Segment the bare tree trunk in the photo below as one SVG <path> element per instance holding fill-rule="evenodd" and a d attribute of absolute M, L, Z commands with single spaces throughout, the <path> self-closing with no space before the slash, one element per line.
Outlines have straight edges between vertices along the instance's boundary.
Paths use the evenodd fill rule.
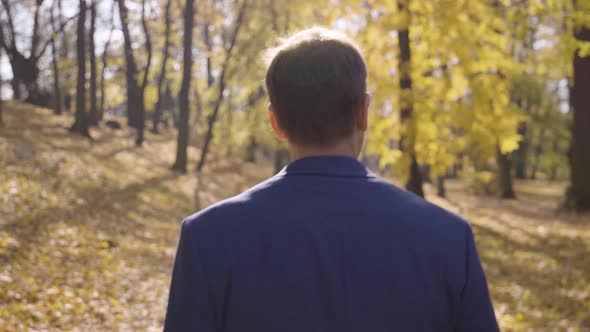
<path fill-rule="evenodd" d="M 111 29 L 107 40 L 104 46 L 102 57 L 102 63 L 100 85 L 100 91 L 101 89 L 100 98 L 100 105 L 98 117 L 99 121 L 102 121 L 104 116 L 105 110 L 105 75 L 107 66 L 108 58 L 108 50 L 111 42 L 114 29 L 114 24 L 113 20 L 114 14 L 114 8 L 115 4 L 113 2 L 113 6 L 111 10 Z"/>
<path fill-rule="evenodd" d="M 66 68 L 63 74 L 62 86 L 59 87 L 63 94 L 62 99 L 62 106 L 67 113 L 71 112 L 71 91 L 67 87 L 71 76 L 69 68 Z M 59 47 L 59 56 L 60 60 L 67 62 L 70 56 L 70 44 L 67 33 L 64 31 L 62 31 Z M 65 17 L 62 4 L 63 0 L 57 0 L 58 12 L 58 23 L 60 27 L 64 26 L 65 29 Z"/>
<path fill-rule="evenodd" d="M 58 62 L 58 57 L 56 47 L 56 40 L 57 34 L 55 26 L 55 22 L 54 11 L 55 6 L 52 5 L 50 16 L 51 25 L 52 31 L 51 43 L 52 53 L 52 64 L 54 80 L 54 97 L 55 101 L 54 106 L 54 112 L 57 116 L 62 113 L 62 101 L 60 80 L 60 76 Z"/>
<path fill-rule="evenodd" d="M 77 133 L 90 138 L 88 127 L 88 120 L 85 108 L 85 75 L 86 65 L 85 61 L 86 57 L 85 50 L 85 32 L 86 6 L 86 0 L 79 0 L 79 9 L 80 11 L 78 19 L 77 36 L 77 66 L 78 70 L 77 75 L 76 100 L 76 106 L 75 121 L 69 131 Z"/>
<path fill-rule="evenodd" d="M 13 77 L 11 80 L 11 85 L 13 93 L 13 99 L 16 100 L 20 100 L 22 97 L 20 86 L 20 82 L 18 78 L 14 74 L 14 69 L 13 71 Z"/>
<path fill-rule="evenodd" d="M 226 73 L 237 38 L 242 24 L 247 2 L 247 0 L 244 0 L 239 10 L 235 24 L 233 33 L 231 37 L 229 46 L 226 50 L 226 56 L 222 68 L 221 74 L 218 82 L 218 94 L 214 105 L 212 114 L 208 117 L 208 129 L 205 138 L 204 144 L 201 152 L 201 156 L 197 168 L 197 172 L 201 172 L 206 162 L 206 158 L 213 135 L 214 127 L 223 97 L 225 86 Z"/>
<path fill-rule="evenodd" d="M 420 168 L 417 161 L 415 149 L 416 133 L 417 128 L 415 118 L 413 112 L 413 96 L 411 72 L 411 51 L 409 35 L 410 18 L 411 14 L 409 10 L 410 0 L 398 0 L 398 7 L 401 17 L 404 22 L 403 27 L 398 33 L 398 39 L 400 55 L 399 64 L 399 68 L 400 78 L 399 82 L 400 86 L 400 102 L 402 131 L 400 139 L 400 149 L 405 156 L 409 159 L 410 166 L 409 173 L 409 177 L 405 185 L 406 189 L 424 198 L 423 185 L 423 180 Z"/>
<path fill-rule="evenodd" d="M 518 133 L 522 138 L 520 142 L 517 150 L 513 153 L 515 161 L 515 177 L 518 179 L 526 179 L 526 172 L 528 164 L 527 160 L 528 154 L 529 144 L 528 131 L 528 127 L 526 122 L 521 122 L 518 129 Z"/>
<path fill-rule="evenodd" d="M 60 56 L 63 58 L 68 58 L 69 54 L 69 45 L 66 33 L 62 33 L 61 44 L 61 49 Z M 57 0 L 58 12 L 58 16 L 59 20 L 58 21 L 60 26 L 63 24 L 64 20 L 62 0 Z"/>
<path fill-rule="evenodd" d="M 193 31 L 194 9 L 194 0 L 186 0 L 186 5 L 184 13 L 183 57 L 183 71 L 181 87 L 179 95 L 179 110 L 178 133 L 176 159 L 171 169 L 179 172 L 186 173 L 187 169 L 187 161 L 188 157 L 187 152 L 189 136 L 189 116 L 190 112 L 189 105 L 189 95 L 192 72 L 192 39 Z"/>
<path fill-rule="evenodd" d="M 207 87 L 210 88 L 213 84 L 214 78 L 213 80 L 212 69 L 211 61 L 212 53 L 212 47 L 210 39 L 209 31 L 209 27 L 210 25 L 207 21 L 204 25 L 203 31 L 204 45 L 205 43 L 207 53 L 206 58 L 206 65 L 207 83 Z"/>
<path fill-rule="evenodd" d="M 3 89 L 3 85 L 1 73 L 1 69 L 0 71 L 0 127 L 1 129 L 4 125 L 3 114 L 3 108 L 4 108 L 2 96 Z M 0 62 L 2 59 L 2 48 L 0 48 Z"/>
<path fill-rule="evenodd" d="M 90 109 L 89 124 L 93 126 L 98 124 L 99 116 L 98 116 L 97 93 L 97 68 L 96 61 L 95 40 L 96 18 L 96 8 L 97 4 L 96 0 L 91 0 L 90 9 L 91 18 L 90 22 L 89 37 L 89 44 L 90 66 Z"/>
<path fill-rule="evenodd" d="M 124 37 L 124 48 L 126 67 L 127 102 L 127 114 L 128 124 L 130 127 L 137 128 L 139 124 L 138 113 L 139 115 L 142 100 L 141 99 L 138 82 L 138 72 L 132 48 L 132 43 L 128 23 L 129 21 L 127 8 L 125 4 L 125 0 L 117 0 L 119 7 L 119 14 L 121 22 L 121 27 Z"/>
<path fill-rule="evenodd" d="M 535 145 L 533 151 L 533 157 L 531 168 L 531 173 L 530 178 L 533 180 L 537 179 L 536 178 L 537 172 L 539 165 L 541 155 L 543 152 L 543 146 L 545 138 L 545 128 L 541 128 L 538 141 Z"/>
<path fill-rule="evenodd" d="M 142 0 L 142 12 L 141 17 L 142 27 L 145 39 L 145 46 L 147 54 L 147 58 L 146 63 L 144 70 L 142 82 L 140 88 L 140 105 L 138 117 L 137 137 L 136 142 L 136 146 L 141 146 L 143 142 L 144 138 L 145 118 L 146 109 L 145 102 L 145 91 L 147 84 L 149 76 L 149 71 L 151 66 L 152 50 L 151 39 L 149 31 L 147 24 L 145 13 L 145 0 Z"/>
<path fill-rule="evenodd" d="M 437 194 L 438 196 L 443 198 L 446 197 L 445 178 L 445 176 L 438 176 L 437 179 L 436 183 L 437 185 Z"/>
<path fill-rule="evenodd" d="M 161 120 L 162 115 L 163 111 L 162 99 L 164 95 L 164 86 L 163 84 L 166 79 L 166 71 L 167 63 L 169 55 L 170 37 L 170 33 L 171 21 L 170 14 L 171 0 L 167 0 L 165 7 L 165 33 L 164 38 L 165 38 L 163 51 L 162 58 L 162 63 L 157 85 L 158 96 L 156 104 L 156 108 L 154 113 L 153 122 L 153 126 L 152 130 L 154 133 L 158 133 L 158 127 Z"/>
<path fill-rule="evenodd" d="M 29 76 L 27 80 L 24 80 L 28 95 L 25 101 L 35 104 L 43 106 L 47 106 L 42 100 L 37 82 L 39 74 L 37 52 L 39 45 L 39 27 L 40 9 L 42 4 L 44 0 L 35 0 L 35 6 L 33 22 L 33 29 L 31 37 L 31 50 L 28 59 L 30 63 L 34 63 L 34 67 L 35 69 L 32 76 Z"/>
<path fill-rule="evenodd" d="M 570 150 L 570 187 L 568 191 L 567 204 L 571 207 L 579 211 L 586 211 L 590 210 L 590 178 L 589 174 L 590 166 L 590 92 L 590 55 L 582 58 L 578 50 L 575 55 L 573 62 L 573 88 L 570 92 L 571 96 L 571 104 L 573 112 L 572 140 Z M 590 28 L 584 27 L 575 31 L 575 36 L 578 41 L 590 42 Z"/>
<path fill-rule="evenodd" d="M 500 197 L 506 199 L 512 199 L 516 197 L 513 187 L 511 171 L 512 162 L 511 158 L 511 154 L 503 154 L 498 145 L 497 150 L 498 179 L 499 193 Z"/>

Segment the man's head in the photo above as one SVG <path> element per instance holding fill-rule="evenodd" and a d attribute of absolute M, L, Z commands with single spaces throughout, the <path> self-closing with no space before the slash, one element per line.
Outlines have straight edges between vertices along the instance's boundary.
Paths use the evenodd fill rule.
<path fill-rule="evenodd" d="M 358 155 L 362 146 L 364 134 L 367 126 L 367 113 L 369 98 L 366 92 L 367 71 L 365 63 L 356 44 L 342 34 L 322 28 L 313 28 L 301 31 L 286 39 L 277 47 L 269 51 L 269 63 L 266 75 L 266 86 L 270 98 L 269 113 L 274 130 L 279 137 L 287 139 L 291 146 L 308 149 L 320 148 L 325 149 L 346 144 L 354 146 L 353 153 Z"/>

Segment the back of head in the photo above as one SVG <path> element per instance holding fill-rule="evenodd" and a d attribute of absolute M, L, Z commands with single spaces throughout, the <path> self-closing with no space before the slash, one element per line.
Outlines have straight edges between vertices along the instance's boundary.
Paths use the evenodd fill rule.
<path fill-rule="evenodd" d="M 299 32 L 283 41 L 279 46 L 269 51 L 269 64 L 266 75 L 266 85 L 272 108 L 280 127 L 290 142 L 303 146 L 328 145 L 351 135 L 355 128 L 354 124 L 361 111 L 366 89 L 367 72 L 365 63 L 356 44 L 342 34 L 323 28 L 313 28 Z"/>

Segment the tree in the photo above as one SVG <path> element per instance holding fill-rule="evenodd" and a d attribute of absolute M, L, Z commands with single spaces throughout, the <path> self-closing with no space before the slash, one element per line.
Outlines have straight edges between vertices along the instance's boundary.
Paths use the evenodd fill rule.
<path fill-rule="evenodd" d="M 147 23 L 146 16 L 146 10 L 145 6 L 146 0 L 142 0 L 141 15 L 141 22 L 145 40 L 145 47 L 147 55 L 146 63 L 144 68 L 143 77 L 140 88 L 140 103 L 138 123 L 138 129 L 136 142 L 136 146 L 141 146 L 143 142 L 144 138 L 145 118 L 145 92 L 148 80 L 150 67 L 151 67 L 152 51 L 151 39 Z"/>
<path fill-rule="evenodd" d="M 189 134 L 189 94 L 191 81 L 192 67 L 192 37 L 193 33 L 194 7 L 194 0 L 187 0 L 184 12 L 184 24 L 183 47 L 183 64 L 182 81 L 179 96 L 179 114 L 176 159 L 171 169 L 179 172 L 186 173 L 187 169 L 187 153 Z"/>
<path fill-rule="evenodd" d="M 40 13 L 44 0 L 35 0 L 33 12 L 33 23 L 28 55 L 21 49 L 22 43 L 17 42 L 17 37 L 18 33 L 15 29 L 14 19 L 11 4 L 17 3 L 7 0 L 0 0 L 7 18 L 7 31 L 4 31 L 4 25 L 0 25 L 0 45 L 9 57 L 9 61 L 13 74 L 13 78 L 11 83 L 13 90 L 13 95 L 15 99 L 22 99 L 21 86 L 25 86 L 28 92 L 27 101 L 38 104 L 42 102 L 37 81 L 40 73 L 39 62 L 52 41 L 52 36 L 43 42 L 40 35 Z M 57 30 L 59 33 L 63 30 L 69 22 L 76 18 L 76 14 L 61 23 Z"/>
<path fill-rule="evenodd" d="M 89 38 L 88 36 L 89 44 L 90 70 L 90 109 L 89 124 L 93 126 L 98 124 L 99 116 L 98 117 L 97 94 L 97 69 L 96 60 L 95 41 L 96 19 L 96 8 L 97 4 L 96 0 L 91 0 L 90 7 L 90 21 Z"/>
<path fill-rule="evenodd" d="M 516 197 L 515 193 L 513 189 L 513 185 L 511 172 L 512 166 L 512 155 L 508 153 L 503 153 L 498 145 L 496 158 L 498 169 L 498 176 L 499 194 L 501 198 L 507 199 L 511 199 Z"/>
<path fill-rule="evenodd" d="M 57 116 L 62 113 L 62 99 L 60 81 L 60 75 L 58 63 L 58 58 L 56 46 L 57 30 L 56 32 L 54 12 L 55 5 L 52 5 L 50 16 L 50 20 L 52 31 L 51 43 L 52 53 L 52 63 L 54 82 L 54 100 L 55 98 L 54 107 L 54 112 Z"/>
<path fill-rule="evenodd" d="M 104 46 L 102 57 L 102 65 L 100 79 L 100 91 L 101 89 L 100 98 L 100 105 L 98 117 L 99 120 L 102 120 L 105 112 L 105 76 L 107 67 L 108 59 L 108 53 L 114 30 L 114 20 L 113 22 L 115 3 L 113 3 L 113 7 L 111 9 L 111 27 L 108 38 Z"/>
<path fill-rule="evenodd" d="M 3 88 L 3 84 L 0 84 L 0 127 L 1 129 L 4 125 L 3 116 L 3 108 L 4 108 L 2 96 Z M 2 50 L 0 47 L 0 61 L 2 58 Z M 0 82 L 2 82 L 1 71 L 0 72 Z"/>
<path fill-rule="evenodd" d="M 582 56 L 580 48 L 575 53 L 573 61 L 573 89 L 571 92 L 571 105 L 573 112 L 572 141 L 570 151 L 570 186 L 568 194 L 568 204 L 577 210 L 590 210 L 590 178 L 589 174 L 590 166 L 590 94 L 587 92 L 590 91 L 590 55 Z M 590 42 L 590 27 L 584 26 L 576 27 L 574 31 L 575 37 L 578 42 Z M 590 10 L 590 6 L 586 9 Z"/>
<path fill-rule="evenodd" d="M 398 0 L 398 7 L 402 22 L 402 26 L 398 32 L 398 42 L 400 58 L 398 67 L 399 71 L 400 103 L 401 114 L 400 114 L 402 129 L 400 140 L 400 148 L 409 166 L 409 174 L 405 185 L 407 189 L 422 197 L 424 196 L 422 175 L 418 163 L 416 155 L 415 146 L 417 132 L 416 120 L 413 114 L 413 97 L 411 71 L 412 73 L 411 62 L 410 33 L 409 29 L 411 20 L 410 9 L 409 11 L 410 0 Z"/>
<path fill-rule="evenodd" d="M 213 105 L 213 110 L 208 119 L 208 127 L 202 149 L 201 150 L 201 156 L 197 168 L 197 172 L 201 172 L 206 162 L 206 159 L 210 144 L 213 138 L 214 127 L 223 98 L 226 86 L 226 77 L 233 49 L 234 49 L 236 42 L 243 20 L 247 4 L 247 0 L 243 0 L 239 10 L 238 15 L 234 24 L 234 29 L 230 38 L 229 44 L 225 50 L 225 58 L 222 67 L 220 76 L 217 82 L 217 86 L 218 92 L 217 97 Z"/>
<path fill-rule="evenodd" d="M 159 132 L 158 127 L 160 121 L 163 113 L 163 100 L 165 91 L 164 90 L 164 83 L 166 79 L 166 74 L 167 64 L 169 56 L 170 39 L 170 35 L 171 21 L 170 14 L 171 0 L 166 0 L 165 9 L 165 21 L 164 46 L 162 54 L 162 61 L 160 73 L 158 77 L 157 86 L 157 91 L 158 95 L 153 119 L 153 125 L 152 130 L 155 134 Z"/>
<path fill-rule="evenodd" d="M 79 12 L 77 30 L 77 41 L 76 45 L 77 55 L 77 75 L 76 98 L 76 104 L 75 121 L 69 131 L 80 134 L 90 138 L 88 118 L 85 108 L 85 85 L 86 65 L 85 42 L 85 36 L 86 4 L 86 0 L 79 0 Z"/>
<path fill-rule="evenodd" d="M 119 9 L 119 13 L 124 39 L 125 69 L 127 94 L 127 120 L 129 127 L 138 128 L 138 118 L 139 110 L 142 105 L 138 82 L 138 72 L 135 58 L 133 53 L 131 37 L 129 29 L 129 17 L 127 8 L 124 0 L 117 0 Z"/>
<path fill-rule="evenodd" d="M 143 142 L 143 138 L 145 122 L 145 111 L 144 92 L 147 85 L 149 71 L 151 63 L 151 41 L 145 16 L 145 0 L 142 0 L 142 15 L 141 13 L 142 28 L 145 39 L 145 45 L 147 53 L 147 58 L 142 80 L 140 85 L 138 75 L 138 70 L 132 47 L 132 42 L 129 27 L 129 19 L 128 10 L 124 0 L 118 0 L 119 7 L 119 11 L 124 38 L 124 46 L 126 65 L 127 99 L 127 107 L 128 125 L 137 129 L 136 142 L 136 146 L 141 146 Z"/>

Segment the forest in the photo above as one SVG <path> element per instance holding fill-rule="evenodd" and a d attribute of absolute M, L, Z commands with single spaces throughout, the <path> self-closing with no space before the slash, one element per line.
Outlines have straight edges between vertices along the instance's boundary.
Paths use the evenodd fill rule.
<path fill-rule="evenodd" d="M 301 0 L 0 0 L 0 331 L 67 330 L 161 330 L 179 223 L 186 215 L 235 194 L 276 173 L 290 161 L 286 143 L 275 138 L 267 120 L 267 94 L 264 87 L 265 51 L 285 36 L 304 28 L 321 25 L 343 32 L 359 43 L 368 66 L 368 91 L 371 95 L 369 127 L 361 160 L 376 173 L 430 201 L 462 215 L 472 223 L 502 331 L 590 331 L 590 0 Z"/>

